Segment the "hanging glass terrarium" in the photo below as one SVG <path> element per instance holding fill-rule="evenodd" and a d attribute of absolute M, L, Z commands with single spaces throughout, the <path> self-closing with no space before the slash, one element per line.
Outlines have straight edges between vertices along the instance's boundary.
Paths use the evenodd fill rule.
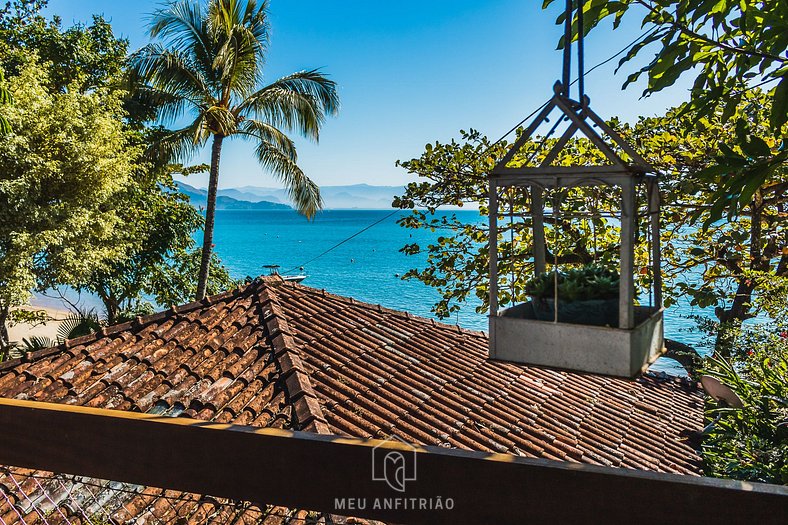
<path fill-rule="evenodd" d="M 579 100 L 570 99 L 569 86 L 572 6 L 567 0 L 563 80 L 555 84 L 553 96 L 490 174 L 490 315 L 489 319 L 490 357 L 508 361 L 617 376 L 633 377 L 645 369 L 664 351 L 663 312 L 661 297 L 659 199 L 657 176 L 652 167 L 590 108 L 590 101 L 583 91 L 582 50 L 582 1 L 578 9 Z M 552 260 L 547 256 L 549 243 L 557 241 L 558 221 L 562 219 L 561 199 L 556 197 L 565 189 L 580 187 L 599 186 L 617 189 L 620 194 L 617 217 L 620 234 L 617 272 L 613 269 L 562 267 L 554 246 Z M 538 298 L 506 308 L 498 308 L 499 284 L 498 222 L 507 210 L 501 208 L 501 192 L 511 192 L 513 187 L 528 193 L 530 224 L 532 228 L 534 275 L 528 283 Z M 649 305 L 636 305 L 634 257 L 639 220 L 645 220 L 650 268 L 643 269 L 651 274 Z M 574 136 L 586 138 L 608 161 L 603 165 L 553 165 Z M 550 131 L 542 138 L 540 146 L 551 145 L 538 165 L 512 166 L 512 162 L 527 142 L 556 113 Z M 567 127 L 554 143 L 547 140 L 562 123 Z M 552 239 L 545 239 L 545 221 L 554 224 Z M 590 289 L 601 290 L 599 297 L 580 297 Z M 644 198 L 638 199 L 638 185 L 645 185 Z M 553 196 L 545 208 L 545 193 Z"/>

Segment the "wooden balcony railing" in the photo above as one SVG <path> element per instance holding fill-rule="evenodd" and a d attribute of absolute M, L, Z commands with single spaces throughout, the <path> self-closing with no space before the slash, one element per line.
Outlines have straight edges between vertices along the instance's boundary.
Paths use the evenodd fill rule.
<path fill-rule="evenodd" d="M 430 447 L 414 447 L 393 441 L 360 440 L 272 429 L 262 429 L 195 420 L 0 398 L 0 464 L 80 475 L 243 500 L 407 524 L 610 523 L 788 523 L 788 490 L 781 486 L 682 476 Z M 376 454 L 403 453 L 405 461 L 415 461 L 415 473 L 403 477 L 405 492 L 394 491 L 387 482 L 372 480 L 373 449 Z"/>

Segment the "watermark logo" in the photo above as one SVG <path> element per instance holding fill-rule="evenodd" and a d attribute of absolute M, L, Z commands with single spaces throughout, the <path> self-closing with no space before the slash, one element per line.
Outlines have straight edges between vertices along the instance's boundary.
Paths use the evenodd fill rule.
<path fill-rule="evenodd" d="M 372 481 L 383 481 L 393 490 L 401 494 L 396 496 L 376 497 L 372 498 L 364 497 L 334 497 L 334 512 L 351 513 L 368 510 L 437 511 L 454 510 L 455 503 L 452 497 L 438 496 L 430 496 L 408 497 L 404 495 L 407 482 L 416 481 L 416 470 L 417 448 L 403 440 L 395 435 L 392 435 L 372 449 Z"/>
<path fill-rule="evenodd" d="M 416 448 L 395 435 L 391 435 L 372 450 L 372 481 L 385 481 L 390 488 L 399 492 L 405 492 L 406 482 L 416 480 Z M 402 445 L 398 450 L 390 450 L 384 446 L 392 443 L 398 443 Z"/>

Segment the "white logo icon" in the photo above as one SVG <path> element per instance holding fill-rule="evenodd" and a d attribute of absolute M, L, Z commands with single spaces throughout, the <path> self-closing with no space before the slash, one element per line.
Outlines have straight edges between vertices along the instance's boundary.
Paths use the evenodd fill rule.
<path fill-rule="evenodd" d="M 377 481 L 385 481 L 389 487 L 398 492 L 404 492 L 406 482 L 416 480 L 416 448 L 393 434 L 372 450 L 372 480 Z M 404 445 L 400 450 L 389 450 L 382 445 L 397 443 Z"/>

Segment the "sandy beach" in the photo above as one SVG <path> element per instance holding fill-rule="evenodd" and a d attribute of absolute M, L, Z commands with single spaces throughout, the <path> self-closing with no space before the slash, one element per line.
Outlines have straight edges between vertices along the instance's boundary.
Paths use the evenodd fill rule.
<path fill-rule="evenodd" d="M 9 337 L 11 342 L 21 342 L 23 338 L 29 338 L 35 336 L 48 338 L 55 341 L 57 337 L 57 330 L 63 320 L 71 314 L 68 310 L 49 307 L 26 305 L 19 308 L 31 311 L 45 311 L 48 319 L 44 323 L 33 325 L 25 323 L 16 324 L 8 327 Z"/>

